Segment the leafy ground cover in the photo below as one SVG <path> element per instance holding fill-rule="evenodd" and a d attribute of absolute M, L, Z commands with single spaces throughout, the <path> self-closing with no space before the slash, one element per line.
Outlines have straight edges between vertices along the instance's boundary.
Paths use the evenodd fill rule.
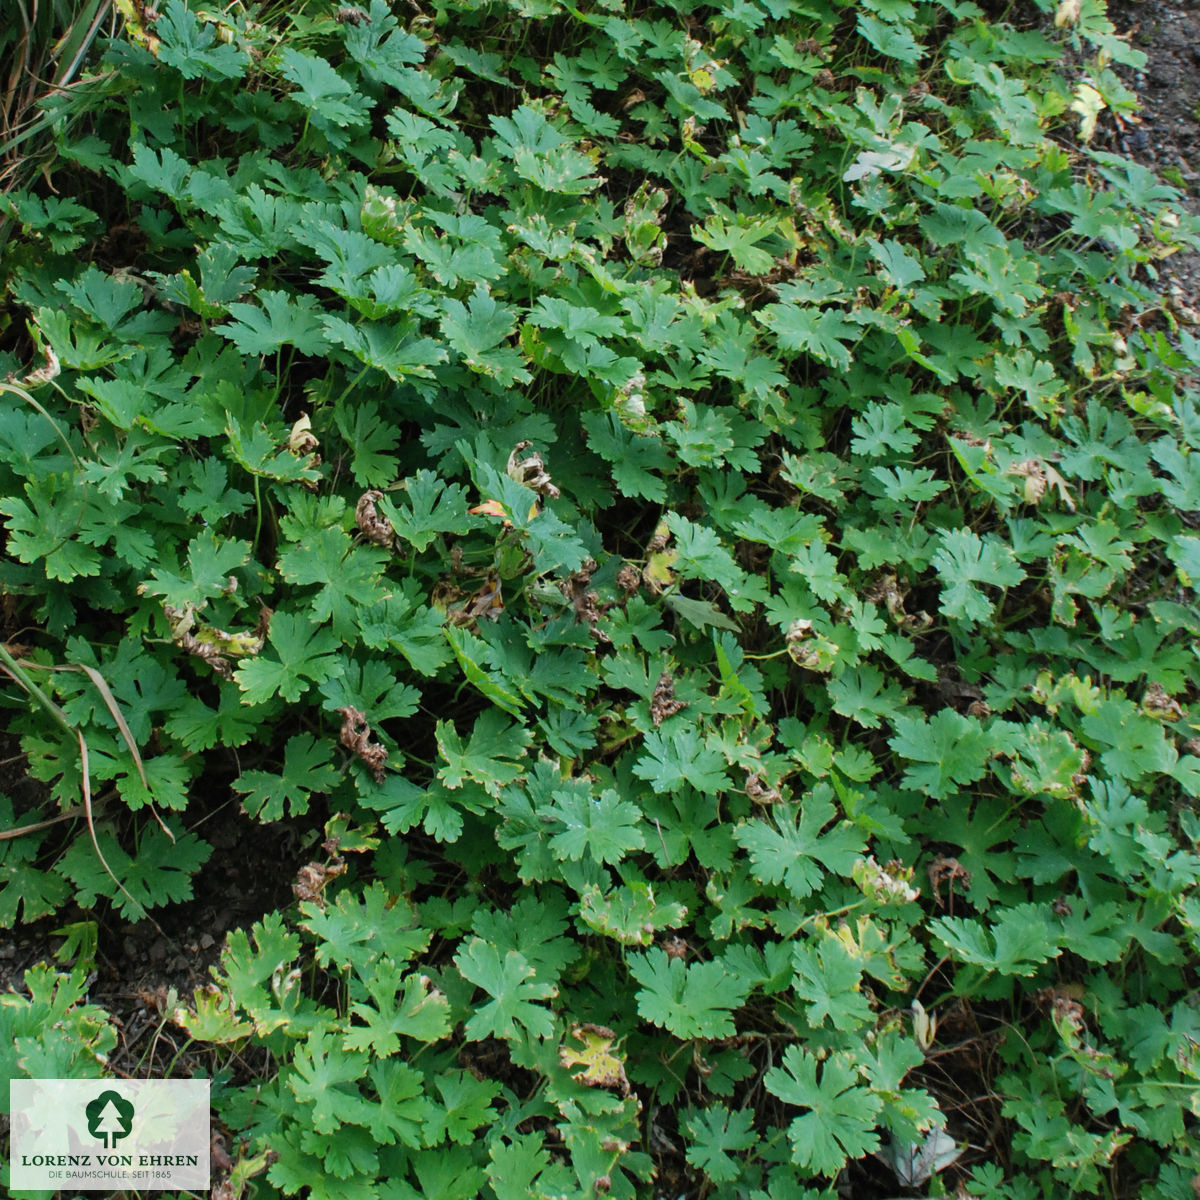
<path fill-rule="evenodd" d="M 87 985 L 105 931 L 188 899 L 215 850 L 211 823 L 231 797 L 249 823 L 299 830 L 310 848 L 290 905 L 228 936 L 212 982 L 162 1012 L 212 1057 L 218 1115 L 231 1136 L 226 1194 L 401 1198 L 687 1196 L 769 1200 L 947 1190 L 1019 1200 L 1060 1195 L 1191 1199 L 1197 1174 L 1200 753 L 1195 728 L 1200 414 L 1189 386 L 1198 341 L 1154 284 L 1165 260 L 1198 239 L 1174 189 L 1094 142 L 1135 107 L 1113 66 L 1140 62 L 1094 0 L 1003 12 L 956 1 L 576 7 L 556 0 L 201 9 L 168 0 L 154 11 L 134 7 L 85 82 L 46 101 L 58 138 L 40 176 L 7 196 L 0 458 L 7 700 L 44 805 L 2 804 L 0 924 L 78 916 L 65 947 L 0 1002 L 4 1074 L 103 1074 L 118 1034 Z"/>

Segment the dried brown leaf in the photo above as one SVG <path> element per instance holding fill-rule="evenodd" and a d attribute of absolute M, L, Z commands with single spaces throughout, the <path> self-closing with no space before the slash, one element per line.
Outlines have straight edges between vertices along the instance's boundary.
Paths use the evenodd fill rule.
<path fill-rule="evenodd" d="M 390 549 L 395 545 L 395 532 L 390 522 L 378 512 L 376 505 L 383 495 L 380 490 L 372 489 L 362 494 L 356 506 L 355 514 L 357 527 L 368 542 Z"/>
<path fill-rule="evenodd" d="M 673 677 L 670 672 L 663 672 L 656 684 L 650 703 L 650 715 L 656 728 L 660 726 L 666 719 L 687 707 L 687 703 L 675 698 Z"/>
<path fill-rule="evenodd" d="M 340 735 L 341 745 L 352 751 L 367 768 L 376 783 L 383 783 L 386 777 L 386 768 L 388 757 L 387 749 L 381 744 L 371 741 L 372 730 L 366 715 L 350 705 L 335 710 L 344 717 Z"/>

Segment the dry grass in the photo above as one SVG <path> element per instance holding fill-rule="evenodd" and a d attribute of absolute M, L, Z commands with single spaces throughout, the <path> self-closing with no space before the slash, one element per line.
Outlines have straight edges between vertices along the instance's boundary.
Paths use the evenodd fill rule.
<path fill-rule="evenodd" d="M 112 32 L 118 19 L 111 0 L 0 0 L 0 63 L 6 64 L 0 79 L 0 194 L 27 183 L 44 164 L 53 141 L 45 136 L 51 129 L 54 115 L 41 107 L 44 101 L 71 88 L 78 82 L 89 52 L 100 34 Z"/>

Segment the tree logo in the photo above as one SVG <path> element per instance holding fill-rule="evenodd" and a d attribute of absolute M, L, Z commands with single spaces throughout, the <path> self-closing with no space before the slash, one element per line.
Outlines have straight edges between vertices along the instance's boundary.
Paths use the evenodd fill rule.
<path fill-rule="evenodd" d="M 135 1113 L 135 1105 L 113 1090 L 107 1090 L 88 1103 L 85 1109 L 88 1130 L 91 1135 L 102 1140 L 106 1149 L 112 1150 L 116 1142 L 130 1134 Z"/>

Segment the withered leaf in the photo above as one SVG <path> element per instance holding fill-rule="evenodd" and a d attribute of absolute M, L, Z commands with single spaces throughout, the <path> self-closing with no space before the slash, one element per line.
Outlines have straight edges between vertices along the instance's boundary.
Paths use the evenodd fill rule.
<path fill-rule="evenodd" d="M 353 752 L 368 769 L 376 783 L 382 783 L 386 776 L 386 768 L 388 752 L 382 744 L 371 741 L 371 727 L 365 714 L 351 706 L 344 706 L 335 710 L 344 717 L 340 733 L 340 741 L 342 745 Z"/>

